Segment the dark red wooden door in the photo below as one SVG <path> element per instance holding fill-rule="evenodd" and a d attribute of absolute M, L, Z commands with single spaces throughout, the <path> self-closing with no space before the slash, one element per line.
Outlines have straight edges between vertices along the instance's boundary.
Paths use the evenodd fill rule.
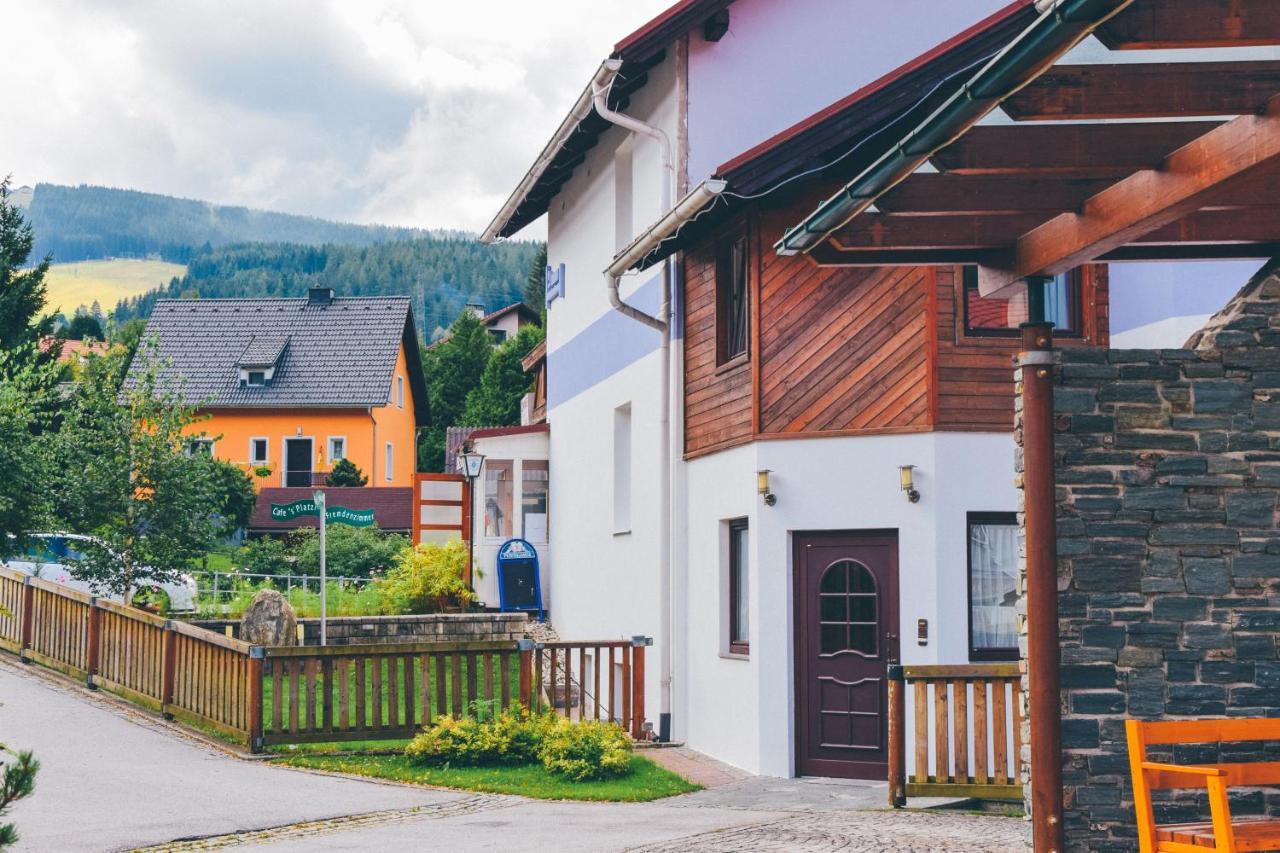
<path fill-rule="evenodd" d="M 897 538 L 894 534 L 821 533 L 796 535 L 796 572 L 797 774 L 872 779 L 887 779 L 887 667 L 899 659 Z"/>

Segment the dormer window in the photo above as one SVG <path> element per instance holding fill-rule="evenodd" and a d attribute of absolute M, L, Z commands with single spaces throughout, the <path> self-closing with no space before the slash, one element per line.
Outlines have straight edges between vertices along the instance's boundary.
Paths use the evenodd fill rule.
<path fill-rule="evenodd" d="M 289 339 L 287 335 L 254 336 L 240 357 L 238 367 L 241 386 L 261 387 L 270 385 L 288 347 Z"/>

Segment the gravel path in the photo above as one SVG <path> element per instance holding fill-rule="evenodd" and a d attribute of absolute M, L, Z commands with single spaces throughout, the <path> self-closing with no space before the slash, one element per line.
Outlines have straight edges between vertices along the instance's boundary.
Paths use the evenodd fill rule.
<path fill-rule="evenodd" d="M 883 786 L 749 778 L 694 794 L 647 804 L 603 804 L 534 801 L 517 797 L 434 790 L 293 770 L 236 758 L 144 713 L 92 694 L 75 684 L 41 675 L 5 655 L 0 657 L 0 741 L 16 749 L 34 749 L 42 765 L 35 796 L 16 805 L 11 815 L 22 835 L 17 851 L 108 851 L 140 848 L 169 852 L 263 846 L 274 851 L 428 849 L 435 851 L 497 851 L 554 849 L 563 853 L 617 851 L 640 853 L 687 853 L 861 851 L 950 851 L 976 853 L 1023 852 L 1023 821 L 952 813 L 882 811 Z"/>

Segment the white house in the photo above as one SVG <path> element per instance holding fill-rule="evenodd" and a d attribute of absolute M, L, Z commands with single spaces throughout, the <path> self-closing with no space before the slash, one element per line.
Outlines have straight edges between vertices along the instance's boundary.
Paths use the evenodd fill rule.
<path fill-rule="evenodd" d="M 503 239 L 546 214 L 549 262 L 546 412 L 550 430 L 550 548 L 556 554 L 551 616 L 561 636 L 602 639 L 647 634 L 656 638 L 646 686 L 658 733 L 757 774 L 885 778 L 885 681 L 890 664 L 948 664 L 1017 659 L 1013 381 L 1010 363 L 1026 299 L 984 299 L 971 267 L 852 267 L 777 255 L 774 241 L 880 154 L 876 147 L 1026 29 L 1040 14 L 1032 0 L 903 0 L 889 5 L 865 0 L 684 0 L 617 44 L 484 235 Z M 1064 343 L 1108 344 L 1109 271 L 1105 265 L 1078 269 L 1045 286 Z"/>

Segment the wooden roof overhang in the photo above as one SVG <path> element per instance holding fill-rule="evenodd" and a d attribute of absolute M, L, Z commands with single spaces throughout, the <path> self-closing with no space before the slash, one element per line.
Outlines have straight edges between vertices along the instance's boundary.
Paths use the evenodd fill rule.
<path fill-rule="evenodd" d="M 1017 39 L 1001 56 L 1023 51 L 1022 64 L 1029 71 L 982 113 L 939 110 L 903 137 L 900 143 L 776 243 L 779 253 L 807 252 L 818 264 L 849 266 L 980 264 L 982 292 L 992 294 L 1029 277 L 1057 274 L 1091 261 L 1271 257 L 1280 247 L 1280 60 L 1245 57 L 1231 48 L 1280 45 L 1280 1 L 1257 0 L 1058 0 L 1033 27 L 1075 8 L 1096 17 L 1078 20 L 1079 37 L 1044 41 L 1037 56 L 1036 39 Z M 1064 54 L 1091 33 L 1111 52 L 1156 48 L 1189 48 L 1177 61 L 1123 61 L 1134 54 L 1099 64 L 1058 64 Z M 1000 56 L 971 79 L 967 89 L 978 91 L 1001 73 Z"/>

